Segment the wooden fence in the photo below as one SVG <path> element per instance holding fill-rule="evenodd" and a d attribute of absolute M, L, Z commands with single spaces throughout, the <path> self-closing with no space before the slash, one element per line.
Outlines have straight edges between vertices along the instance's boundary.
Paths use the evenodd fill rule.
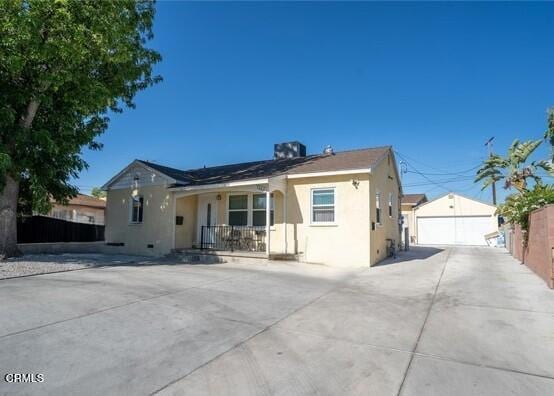
<path fill-rule="evenodd" d="M 17 237 L 18 243 L 32 243 L 55 242 L 82 242 L 103 241 L 105 225 L 100 225 L 72 222 L 44 216 L 26 216 L 18 218 L 17 225 Z"/>

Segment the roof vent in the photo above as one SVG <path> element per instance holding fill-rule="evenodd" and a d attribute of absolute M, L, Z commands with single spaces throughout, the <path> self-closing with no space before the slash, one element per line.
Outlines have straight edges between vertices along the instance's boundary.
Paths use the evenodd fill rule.
<path fill-rule="evenodd" d="M 331 145 L 326 145 L 323 151 L 323 154 L 326 155 L 333 155 L 334 153 L 334 151 Z"/>
<path fill-rule="evenodd" d="M 274 159 L 293 158 L 302 157 L 306 157 L 306 146 L 301 143 L 297 141 L 289 142 L 274 144 Z"/>

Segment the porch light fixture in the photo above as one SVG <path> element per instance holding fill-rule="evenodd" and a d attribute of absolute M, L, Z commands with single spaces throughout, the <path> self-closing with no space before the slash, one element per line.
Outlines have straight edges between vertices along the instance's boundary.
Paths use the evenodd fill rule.
<path fill-rule="evenodd" d="M 352 184 L 357 190 L 358 188 L 360 183 L 359 180 L 355 179 L 352 180 Z"/>
<path fill-rule="evenodd" d="M 216 200 L 220 201 L 222 198 L 223 197 L 219 194 L 217 194 L 216 199 Z"/>

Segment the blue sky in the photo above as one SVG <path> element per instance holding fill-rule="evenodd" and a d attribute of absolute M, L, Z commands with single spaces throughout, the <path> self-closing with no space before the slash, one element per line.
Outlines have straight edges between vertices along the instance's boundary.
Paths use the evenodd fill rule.
<path fill-rule="evenodd" d="M 105 146 L 101 152 L 83 152 L 90 166 L 75 183 L 85 192 L 107 180 L 137 157 L 182 169 L 271 158 L 274 143 L 298 139 L 306 145 L 309 153 L 318 153 L 329 143 L 335 150 L 390 145 L 407 160 L 410 172 L 404 175 L 405 192 L 426 192 L 430 198 L 445 193 L 447 189 L 489 201 L 491 194 L 472 183 L 473 170 L 487 154 L 483 142 L 495 135 L 494 151 L 504 152 L 514 138 L 527 139 L 541 137 L 546 125 L 546 109 L 554 104 L 554 60 L 552 27 L 554 4 L 544 3 L 214 3 L 158 2 L 154 39 L 149 45 L 161 52 L 164 61 L 156 68 L 165 81 L 137 95 L 137 108 L 113 115 L 109 130 L 99 139 Z M 545 145 L 537 156 L 548 154 Z"/>

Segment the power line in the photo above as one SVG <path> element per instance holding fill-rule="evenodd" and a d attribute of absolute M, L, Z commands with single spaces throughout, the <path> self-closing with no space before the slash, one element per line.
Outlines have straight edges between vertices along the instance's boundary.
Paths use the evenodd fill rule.
<path fill-rule="evenodd" d="M 406 165 L 413 169 L 413 171 L 407 170 L 403 172 L 416 173 L 428 182 L 420 182 L 405 184 L 402 187 L 420 187 L 433 185 L 433 188 L 426 190 L 426 193 L 439 188 L 449 192 L 455 190 L 459 192 L 469 191 L 479 186 L 473 184 L 467 188 L 461 190 L 447 187 L 445 184 L 463 182 L 473 179 L 474 176 L 463 174 L 476 169 L 481 165 L 477 165 L 465 170 L 458 172 L 428 173 L 422 172 L 407 161 L 407 156 L 395 151 L 395 152 L 403 161 Z M 431 175 L 455 175 L 459 177 L 446 179 L 434 180 L 429 177 Z"/>
<path fill-rule="evenodd" d="M 423 166 L 441 172 L 441 174 L 448 175 L 456 175 L 466 173 L 475 170 L 481 166 L 481 164 L 479 164 L 475 166 L 468 169 L 457 171 L 451 172 L 453 171 L 446 171 L 437 167 L 430 165 L 424 163 L 419 160 L 416 159 L 405 154 L 401 154 L 401 153 L 395 150 L 393 150 L 395 154 L 402 158 L 407 162 L 406 158 L 410 159 L 410 160 Z M 480 158 L 481 161 L 485 158 Z"/>

